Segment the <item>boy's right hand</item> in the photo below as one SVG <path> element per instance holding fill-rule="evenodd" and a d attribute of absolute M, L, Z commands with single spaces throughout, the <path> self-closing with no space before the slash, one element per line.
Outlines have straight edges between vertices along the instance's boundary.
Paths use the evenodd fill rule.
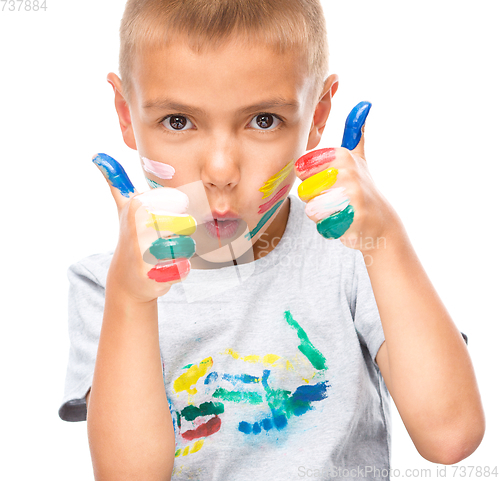
<path fill-rule="evenodd" d="M 106 288 L 127 296 L 139 302 L 150 302 L 167 293 L 172 285 L 184 279 L 190 271 L 190 259 L 195 251 L 195 241 L 189 236 L 196 231 L 196 220 L 186 213 L 189 203 L 187 195 L 177 189 L 165 187 L 156 189 L 143 193 L 137 193 L 123 168 L 116 160 L 105 154 L 98 154 L 92 159 L 106 178 L 118 210 L 120 230 L 118 243 L 108 273 Z"/>

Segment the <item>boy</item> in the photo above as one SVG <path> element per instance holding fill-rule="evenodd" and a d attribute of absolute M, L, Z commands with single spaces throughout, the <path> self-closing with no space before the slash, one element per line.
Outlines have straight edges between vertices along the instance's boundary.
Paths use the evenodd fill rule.
<path fill-rule="evenodd" d="M 484 434 L 484 417 L 473 369 L 464 343 L 416 257 L 399 217 L 374 185 L 367 168 L 363 140 L 356 137 L 365 119 L 355 118 L 352 148 L 327 149 L 301 156 L 319 144 L 339 82 L 335 75 L 328 75 L 325 23 L 318 0 L 251 1 L 235 0 L 129 0 L 121 25 L 120 76 L 109 74 L 125 144 L 138 151 L 149 183 L 158 189 L 138 195 L 113 160 L 100 155 L 94 160 L 108 178 L 120 217 L 120 238 L 114 254 L 93 256 L 71 267 L 70 323 L 72 340 L 66 395 L 60 413 L 65 420 L 84 420 L 88 408 L 89 441 L 96 479 L 188 479 L 294 479 L 318 472 L 320 479 L 370 477 L 387 479 L 390 466 L 390 420 L 388 412 L 389 391 L 417 449 L 428 460 L 445 464 L 457 463 L 475 451 Z M 230 258 L 191 255 L 151 258 L 157 248 L 175 247 L 200 233 L 217 241 L 221 251 L 232 240 L 243 238 L 250 244 L 251 260 L 244 245 L 234 242 Z M 195 205 L 185 186 L 202 184 L 212 218 L 198 217 L 198 231 L 160 227 L 166 216 L 188 222 L 186 198 Z M 298 190 L 306 206 L 289 193 L 296 175 L 303 181 Z M 184 287 L 191 282 L 203 293 L 193 303 Z M 159 235 L 157 241 L 148 236 L 152 230 Z M 196 254 L 206 245 L 196 242 Z M 367 114 L 366 104 L 358 113 Z"/>

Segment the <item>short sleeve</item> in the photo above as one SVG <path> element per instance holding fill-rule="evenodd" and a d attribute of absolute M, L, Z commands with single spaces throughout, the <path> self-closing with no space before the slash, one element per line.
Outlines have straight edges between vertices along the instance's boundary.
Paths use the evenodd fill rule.
<path fill-rule="evenodd" d="M 104 309 L 106 271 L 101 263 L 110 264 L 100 255 L 91 257 L 72 265 L 67 272 L 69 283 L 68 316 L 68 325 L 70 346 L 63 398 L 59 411 L 59 417 L 63 420 L 72 422 L 79 421 L 85 421 L 87 413 L 85 397 L 91 387 Z"/>
<path fill-rule="evenodd" d="M 385 340 L 385 338 L 379 313 L 371 283 L 361 251 L 355 249 L 355 257 L 352 293 L 352 306 L 354 323 L 360 342 L 366 346 L 369 352 L 371 357 L 374 361 L 380 347 Z"/>

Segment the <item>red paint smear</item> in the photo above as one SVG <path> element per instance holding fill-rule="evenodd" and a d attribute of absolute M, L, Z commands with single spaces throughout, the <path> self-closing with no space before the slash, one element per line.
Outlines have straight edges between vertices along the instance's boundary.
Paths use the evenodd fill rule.
<path fill-rule="evenodd" d="M 290 184 L 289 184 L 284 187 L 270 200 L 264 204 L 260 206 L 259 207 L 259 212 L 257 213 L 261 214 L 267 211 L 275 202 L 279 200 L 290 186 Z"/>
<path fill-rule="evenodd" d="M 179 280 L 187 275 L 190 270 L 190 264 L 189 259 L 181 258 L 171 261 L 164 261 L 156 265 L 148 273 L 148 277 L 158 282 L 169 282 Z"/>
<path fill-rule="evenodd" d="M 304 173 L 308 176 L 302 176 L 300 180 L 304 180 L 313 174 L 309 172 L 318 167 L 322 166 L 335 160 L 336 156 L 335 149 L 333 148 L 324 148 L 326 149 L 321 149 L 308 153 L 298 159 L 295 164 L 295 167 L 299 173 Z"/>
<path fill-rule="evenodd" d="M 216 228 L 218 241 L 219 243 L 219 247 L 222 247 L 220 238 L 218 222 L 217 223 L 217 219 L 214 219 L 215 224 Z"/>
<path fill-rule="evenodd" d="M 190 441 L 196 439 L 203 437 L 207 437 L 219 431 L 221 426 L 221 419 L 217 416 L 216 416 L 193 430 L 189 430 L 181 434 L 183 438 Z"/>

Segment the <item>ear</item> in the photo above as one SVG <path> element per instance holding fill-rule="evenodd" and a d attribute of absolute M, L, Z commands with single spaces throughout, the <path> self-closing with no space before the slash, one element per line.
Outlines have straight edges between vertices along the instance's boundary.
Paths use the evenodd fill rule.
<path fill-rule="evenodd" d="M 129 105 L 121 93 L 122 87 L 120 78 L 115 73 L 108 73 L 107 80 L 113 88 L 115 96 L 115 106 L 119 119 L 120 126 L 125 144 L 132 149 L 137 150 L 135 138 L 132 125 Z"/>
<path fill-rule="evenodd" d="M 339 82 L 338 76 L 336 74 L 332 74 L 326 79 L 321 97 L 316 107 L 306 149 L 308 151 L 314 149 L 319 144 L 329 116 L 331 108 L 331 99 L 335 94 L 338 88 Z"/>

